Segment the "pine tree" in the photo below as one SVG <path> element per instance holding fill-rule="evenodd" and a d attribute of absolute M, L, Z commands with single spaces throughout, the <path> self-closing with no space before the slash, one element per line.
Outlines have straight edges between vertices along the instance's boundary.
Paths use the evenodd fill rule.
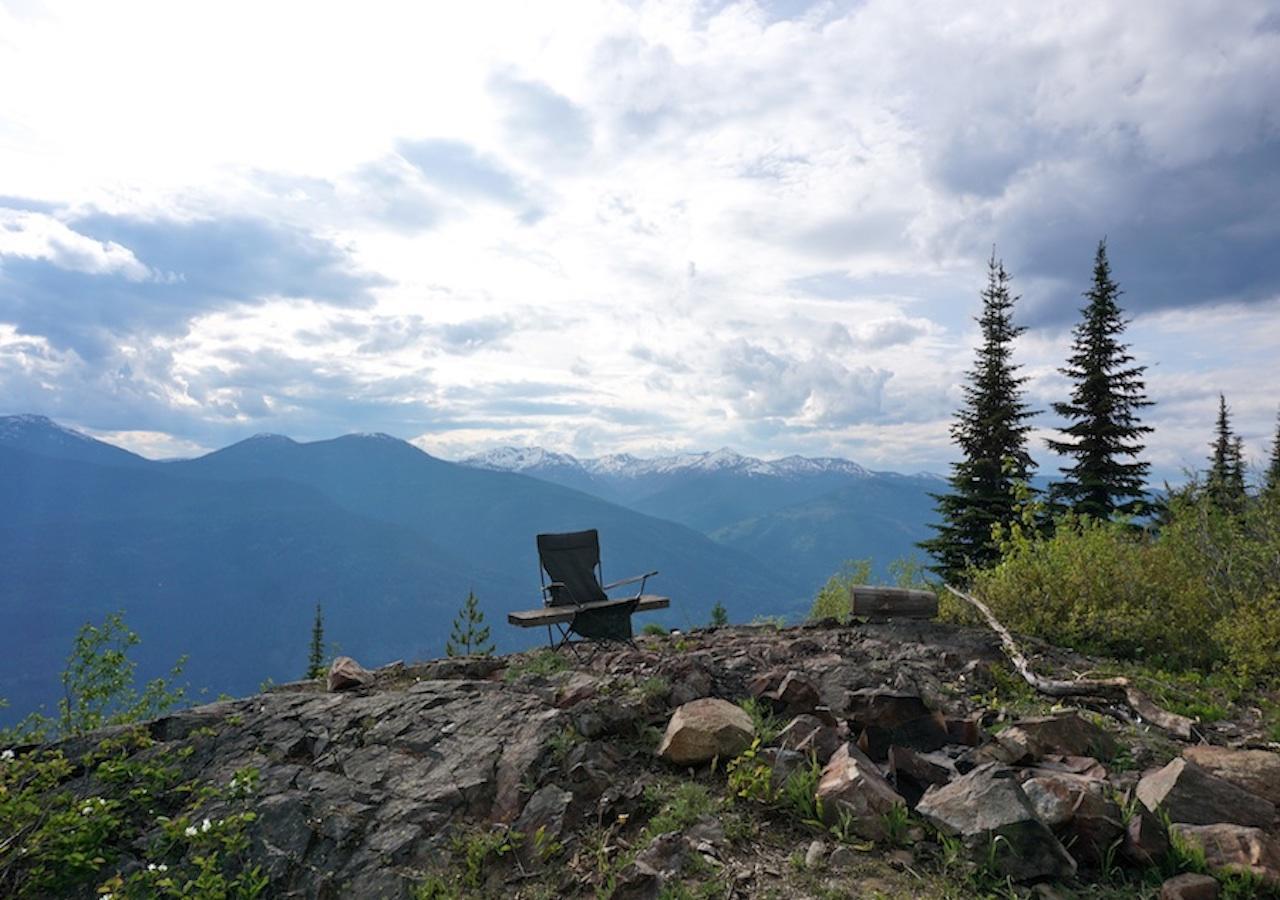
<path fill-rule="evenodd" d="M 713 627 L 726 626 L 729 621 L 727 611 L 723 603 L 718 601 L 711 610 L 710 625 Z"/>
<path fill-rule="evenodd" d="M 315 612 L 310 645 L 306 678 L 311 679 L 319 678 L 325 676 L 324 653 L 324 630 L 321 604 L 317 602 L 315 608 Z"/>
<path fill-rule="evenodd" d="M 1088 300 L 1073 334 L 1072 354 L 1062 371 L 1074 384 L 1070 401 L 1053 404 L 1054 410 L 1071 423 L 1060 430 L 1065 438 L 1046 442 L 1052 450 L 1074 460 L 1073 464 L 1061 470 L 1066 479 L 1051 486 L 1053 504 L 1099 519 L 1108 519 L 1114 514 L 1135 515 L 1147 508 L 1144 484 L 1150 464 L 1136 459 L 1145 447 L 1139 438 L 1153 429 L 1138 422 L 1137 411 L 1149 405 L 1141 378 L 1146 366 L 1132 366 L 1133 358 L 1119 338 L 1127 323 L 1116 300 L 1123 293 L 1112 279 L 1104 240 L 1099 242 L 1095 258 L 1092 288 L 1084 295 Z"/>
<path fill-rule="evenodd" d="M 1211 445 L 1213 452 L 1210 458 L 1210 467 L 1206 481 L 1206 492 L 1210 501 L 1220 509 L 1237 510 L 1242 507 L 1246 499 L 1242 440 L 1232 432 L 1230 424 L 1230 411 L 1225 401 L 1224 395 L 1220 394 L 1215 439 Z"/>
<path fill-rule="evenodd" d="M 999 551 L 992 537 L 993 526 L 1010 524 L 1017 516 L 1014 486 L 1026 480 L 1034 465 L 1026 449 L 1027 420 L 1034 415 L 1022 398 L 1024 378 L 1011 358 L 1013 340 L 1026 329 L 1012 324 L 1012 309 L 1017 298 L 1010 295 L 1010 278 L 993 251 L 988 264 L 988 284 L 982 293 L 983 311 L 978 319 L 983 341 L 963 389 L 965 402 L 951 427 L 951 437 L 961 450 L 962 459 L 952 465 L 949 493 L 934 496 L 942 523 L 931 526 L 938 535 L 920 544 L 936 560 L 932 570 L 948 580 L 955 580 L 970 565 L 982 567 L 998 561 Z"/>
<path fill-rule="evenodd" d="M 1280 412 L 1277 416 L 1277 429 L 1268 466 L 1264 474 L 1263 487 L 1263 493 L 1280 495 Z"/>
<path fill-rule="evenodd" d="M 451 635 L 446 644 L 446 655 L 450 657 L 475 655 L 484 656 L 491 656 L 495 649 L 490 640 L 490 629 L 485 623 L 484 613 L 478 608 L 478 600 L 473 592 L 469 592 L 463 607 L 453 622 Z"/>

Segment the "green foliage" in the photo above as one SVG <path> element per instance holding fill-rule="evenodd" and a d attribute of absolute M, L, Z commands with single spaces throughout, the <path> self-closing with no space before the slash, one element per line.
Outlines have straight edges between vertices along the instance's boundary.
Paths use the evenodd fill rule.
<path fill-rule="evenodd" d="M 711 611 L 710 622 L 710 626 L 717 627 L 728 625 L 729 621 L 727 610 L 722 602 L 717 601 L 714 605 Z"/>
<path fill-rule="evenodd" d="M 509 665 L 504 674 L 506 681 L 513 681 L 525 676 L 546 677 L 567 669 L 569 665 L 568 660 L 560 654 L 550 649 L 541 649 Z"/>
<path fill-rule="evenodd" d="M 324 628 L 321 604 L 317 602 L 315 608 L 315 613 L 309 650 L 308 663 L 305 677 L 309 679 L 315 679 L 323 677 L 326 671 L 324 648 Z"/>
<path fill-rule="evenodd" d="M 638 685 L 637 690 L 642 701 L 647 704 L 651 704 L 665 701 L 670 694 L 671 688 L 669 681 L 661 676 L 649 676 Z"/>
<path fill-rule="evenodd" d="M 817 787 L 821 777 L 822 768 L 815 757 L 811 756 L 808 764 L 793 771 L 784 782 L 778 796 L 778 804 L 781 809 L 790 814 L 803 824 L 813 827 L 821 827 L 822 812 L 821 805 L 816 796 Z"/>
<path fill-rule="evenodd" d="M 660 624 L 655 622 L 648 622 L 641 628 L 641 635 L 658 636 L 664 636 L 669 632 L 666 628 Z"/>
<path fill-rule="evenodd" d="M 1027 422 L 1034 414 L 1023 399 L 1026 377 L 1017 375 L 1018 367 L 1012 361 L 1012 342 L 1026 329 L 1013 325 L 1012 312 L 1017 298 L 1010 293 L 1009 276 L 993 253 L 988 265 L 988 283 L 981 296 L 983 307 L 978 320 L 983 338 L 973 367 L 967 374 L 963 390 L 965 401 L 951 426 L 951 435 L 963 457 L 952 466 L 948 493 L 934 496 L 941 522 L 933 527 L 937 536 L 919 544 L 936 559 L 934 571 L 952 581 L 971 566 L 986 566 L 1000 557 L 991 535 L 993 527 L 1013 519 L 1010 488 L 1013 481 L 1026 480 L 1034 464 L 1026 448 Z"/>
<path fill-rule="evenodd" d="M 446 655 L 450 657 L 475 655 L 482 656 L 492 656 L 495 648 L 490 639 L 490 629 L 485 623 L 485 617 L 478 605 L 478 600 L 473 592 L 469 592 L 462 608 L 453 622 L 451 636 L 446 642 Z"/>
<path fill-rule="evenodd" d="M 60 680 L 63 690 L 56 719 L 34 711 L 13 728 L 0 730 L 0 744 L 37 742 L 53 737 L 66 737 L 109 725 L 127 724 L 157 717 L 185 701 L 186 689 L 172 684 L 181 674 L 187 658 L 179 658 L 167 676 L 150 680 L 138 691 L 134 682 L 136 662 L 128 657 L 129 650 L 140 642 L 139 636 L 125 625 L 122 612 L 108 615 L 101 625 L 85 624 L 78 632 Z"/>
<path fill-rule="evenodd" d="M 1149 404 L 1142 379 L 1145 367 L 1131 365 L 1133 358 L 1119 338 L 1127 324 L 1117 301 L 1122 292 L 1112 279 L 1104 241 L 1100 241 L 1095 254 L 1093 280 L 1081 318 L 1073 332 L 1072 354 L 1062 372 L 1073 384 L 1070 401 L 1053 403 L 1054 411 L 1070 423 L 1061 429 L 1062 439 L 1047 441 L 1053 451 L 1073 459 L 1073 464 L 1062 470 L 1064 479 L 1050 487 L 1054 502 L 1075 513 L 1103 521 L 1115 515 L 1138 515 L 1145 510 L 1144 484 L 1150 464 L 1136 460 L 1144 448 L 1140 438 L 1153 429 L 1139 424 L 1136 414 Z"/>
<path fill-rule="evenodd" d="M 492 865 L 515 852 L 523 841 L 523 835 L 506 827 L 498 827 L 491 830 L 474 830 L 455 836 L 452 843 L 453 854 L 460 858 L 463 868 L 462 880 L 465 886 L 475 889 L 481 888 Z"/>
<path fill-rule="evenodd" d="M 749 623 L 754 626 L 760 626 L 776 630 L 787 626 L 787 622 L 786 617 L 781 615 L 756 615 Z"/>
<path fill-rule="evenodd" d="M 779 795 L 772 782 L 772 770 L 770 765 L 760 758 L 759 749 L 761 745 L 761 738 L 756 738 L 750 747 L 729 762 L 726 767 L 727 782 L 730 792 L 734 797 L 766 805 L 773 804 Z"/>
<path fill-rule="evenodd" d="M 156 745 L 145 731 L 137 728 L 103 740 L 74 764 L 59 751 L 0 754 L 0 835 L 0 893 L 11 897 L 85 895 L 91 892 L 133 897 L 193 897 L 254 898 L 262 895 L 268 881 L 263 872 L 247 864 L 247 829 L 256 816 L 248 807 L 257 789 L 257 770 L 238 770 L 225 787 L 183 782 L 177 761 L 193 752 L 190 745 L 176 750 Z M 201 812 L 213 807 L 221 811 L 217 816 Z"/>
<path fill-rule="evenodd" d="M 843 624 L 848 622 L 852 612 L 851 599 L 851 590 L 853 586 L 868 583 L 871 576 L 871 559 L 846 560 L 819 591 L 812 604 L 809 614 L 811 622 L 832 617 Z"/>
<path fill-rule="evenodd" d="M 769 744 L 777 737 L 785 723 L 775 714 L 771 705 L 766 701 L 753 697 L 748 697 L 739 702 L 739 706 L 751 717 L 757 739 L 763 744 Z"/>
<path fill-rule="evenodd" d="M 1126 524 L 1068 515 L 1060 519 L 1052 535 L 1014 530 L 1004 542 L 1007 555 L 999 565 L 973 574 L 974 588 L 1008 627 L 1068 646 L 1178 670 L 1227 668 L 1242 682 L 1280 679 L 1280 498 L 1264 493 L 1236 512 L 1223 510 L 1195 482 L 1169 498 L 1165 522 L 1158 533 L 1137 531 Z"/>
<path fill-rule="evenodd" d="M 679 781 L 673 784 L 666 782 L 648 785 L 644 793 L 645 805 L 658 810 L 650 819 L 643 832 L 643 842 L 647 843 L 658 835 L 686 830 L 704 816 L 715 814 L 720 810 L 720 804 L 705 786 L 695 782 Z"/>
<path fill-rule="evenodd" d="M 1246 501 L 1246 492 L 1242 440 L 1233 433 L 1230 426 L 1229 411 L 1224 395 L 1220 394 L 1213 449 L 1205 487 L 1208 500 L 1220 509 L 1233 512 L 1241 509 Z"/>

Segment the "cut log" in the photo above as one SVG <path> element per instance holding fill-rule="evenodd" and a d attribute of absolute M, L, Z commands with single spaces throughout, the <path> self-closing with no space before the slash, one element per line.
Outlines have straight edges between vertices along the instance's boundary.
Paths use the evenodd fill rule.
<path fill-rule="evenodd" d="M 1043 678 L 1035 673 L 1010 633 L 983 602 L 947 584 L 946 589 L 975 608 L 1000 638 L 1006 654 L 1020 676 L 1038 692 L 1055 697 L 1089 697 L 1123 703 L 1141 718 L 1160 729 L 1184 740 L 1191 739 L 1194 720 L 1162 709 L 1124 677 L 1101 679 L 1080 679 L 1068 681 Z"/>
<path fill-rule="evenodd" d="M 851 588 L 851 611 L 853 616 L 879 619 L 884 618 L 934 619 L 938 612 L 938 598 L 933 592 L 919 590 L 874 586 L 856 585 Z"/>

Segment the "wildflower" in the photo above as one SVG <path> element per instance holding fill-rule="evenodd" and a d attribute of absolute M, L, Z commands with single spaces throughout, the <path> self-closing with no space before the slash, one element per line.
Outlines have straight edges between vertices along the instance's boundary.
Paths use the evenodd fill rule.
<path fill-rule="evenodd" d="M 196 827 L 193 825 L 187 827 L 184 831 L 184 835 L 188 837 L 194 837 L 198 832 Z"/>
<path fill-rule="evenodd" d="M 87 816 L 92 814 L 92 805 L 85 805 L 81 810 L 81 815 Z"/>
<path fill-rule="evenodd" d="M 0 753 L 0 761 L 7 762 L 15 759 L 15 752 L 11 749 L 7 749 Z"/>
<path fill-rule="evenodd" d="M 203 821 L 201 829 L 202 832 L 208 832 L 212 826 L 210 821 L 207 817 Z"/>

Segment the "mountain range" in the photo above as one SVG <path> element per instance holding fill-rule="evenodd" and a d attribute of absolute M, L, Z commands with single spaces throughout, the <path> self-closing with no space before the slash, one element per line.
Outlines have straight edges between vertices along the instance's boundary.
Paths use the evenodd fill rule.
<path fill-rule="evenodd" d="M 0 696 L 12 701 L 0 723 L 57 698 L 57 679 L 78 626 L 120 608 L 143 641 L 136 651 L 140 676 L 155 676 L 183 654 L 192 686 L 243 694 L 265 680 L 297 679 L 304 666 L 314 605 L 323 604 L 327 639 L 368 664 L 441 655 L 453 616 L 469 590 L 477 593 L 500 650 L 530 646 L 540 637 L 506 626 L 505 613 L 539 604 L 536 532 L 599 528 L 606 580 L 658 568 L 650 589 L 673 597 L 672 609 L 646 620 L 682 628 L 705 623 L 715 602 L 723 602 L 736 622 L 763 615 L 799 616 L 822 581 L 847 557 L 874 557 L 879 564 L 907 552 L 924 533 L 936 478 L 870 472 L 846 460 L 757 460 L 727 451 L 650 460 L 618 456 L 583 461 L 539 450 L 502 451 L 454 464 L 388 435 L 353 435 L 303 444 L 279 435 L 260 435 L 194 459 L 155 462 L 37 416 L 7 416 L 0 418 L 0 609 L 9 627 L 0 633 L 0 652 L 9 663 L 0 674 Z"/>

